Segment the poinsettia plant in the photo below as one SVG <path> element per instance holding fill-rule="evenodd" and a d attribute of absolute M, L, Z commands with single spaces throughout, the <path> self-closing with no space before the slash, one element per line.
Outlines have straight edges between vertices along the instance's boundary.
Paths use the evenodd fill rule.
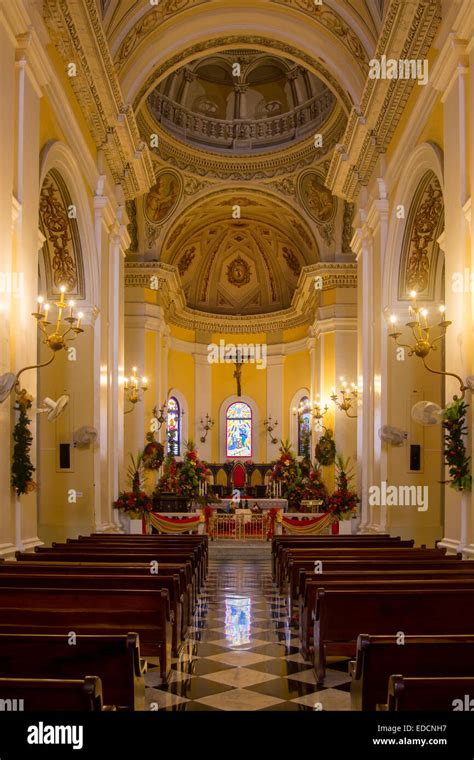
<path fill-rule="evenodd" d="M 470 472 L 470 457 L 466 457 L 466 449 L 464 439 L 467 433 L 465 421 L 468 405 L 461 399 L 455 399 L 452 403 L 448 404 L 442 412 L 443 426 L 445 433 L 444 458 L 450 475 L 448 482 L 451 488 L 458 491 L 471 491 L 472 485 L 472 476 Z"/>
<path fill-rule="evenodd" d="M 142 454 L 139 453 L 136 459 L 130 454 L 131 463 L 127 472 L 131 490 L 120 492 L 119 496 L 113 504 L 114 507 L 128 514 L 131 519 L 139 519 L 149 512 L 153 510 L 153 503 L 151 498 L 143 489 L 143 463 Z"/>
<path fill-rule="evenodd" d="M 350 466 L 350 458 L 344 460 L 342 456 L 337 454 L 335 459 L 336 467 L 336 489 L 329 498 L 328 507 L 328 511 L 332 511 L 339 520 L 350 519 L 357 509 L 357 506 L 360 500 L 355 491 L 349 486 L 353 478 L 353 470 Z"/>
<path fill-rule="evenodd" d="M 217 500 L 216 495 L 203 493 L 205 483 L 208 483 L 211 474 L 206 465 L 199 457 L 191 439 L 186 444 L 186 449 L 183 462 L 178 463 L 172 453 L 165 458 L 163 475 L 158 482 L 155 493 L 171 493 L 193 499 L 203 504 L 211 503 Z"/>
<path fill-rule="evenodd" d="M 273 468 L 270 478 L 270 482 L 281 482 L 281 497 L 288 500 L 289 511 L 302 511 L 301 500 L 320 500 L 326 503 L 328 496 L 326 487 L 321 480 L 319 471 L 313 467 L 308 457 L 304 456 L 301 462 L 297 460 L 290 443 L 281 441 L 280 456 L 273 464 Z"/>

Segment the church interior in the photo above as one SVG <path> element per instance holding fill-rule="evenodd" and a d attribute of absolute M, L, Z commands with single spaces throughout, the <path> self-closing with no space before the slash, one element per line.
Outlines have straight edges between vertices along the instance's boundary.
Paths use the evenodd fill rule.
<path fill-rule="evenodd" d="M 474 221 L 470 212 L 474 183 L 474 6 L 471 0 L 39 0 L 0 0 L 0 537 L 0 712 L 45 710 L 154 712 L 461 711 L 474 684 L 474 504 L 471 475 L 474 373 Z"/>

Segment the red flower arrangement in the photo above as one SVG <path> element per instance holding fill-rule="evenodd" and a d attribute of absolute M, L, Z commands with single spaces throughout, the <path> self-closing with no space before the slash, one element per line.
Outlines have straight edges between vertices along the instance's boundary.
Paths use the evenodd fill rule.
<path fill-rule="evenodd" d="M 143 491 L 139 490 L 140 491 L 124 491 L 120 493 L 118 499 L 113 504 L 114 507 L 126 513 L 133 519 L 138 519 L 153 509 L 153 503 L 150 497 Z"/>
<path fill-rule="evenodd" d="M 336 467 L 337 471 L 336 482 L 337 487 L 329 499 L 327 511 L 332 511 L 339 520 L 348 519 L 356 512 L 358 504 L 360 500 L 355 491 L 350 489 L 349 484 L 353 476 L 352 471 L 348 470 L 349 458 L 345 462 L 339 454 L 336 458 Z"/>

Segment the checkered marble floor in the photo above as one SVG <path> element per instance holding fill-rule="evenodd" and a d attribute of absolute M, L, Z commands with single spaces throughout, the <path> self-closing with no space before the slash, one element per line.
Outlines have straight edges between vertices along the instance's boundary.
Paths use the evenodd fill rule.
<path fill-rule="evenodd" d="M 311 664 L 303 659 L 299 651 L 298 631 L 290 625 L 284 601 L 272 584 L 270 560 L 211 561 L 206 584 L 200 597 L 193 623 L 179 657 L 173 660 L 172 676 L 168 685 L 161 685 L 158 671 L 151 662 L 145 677 L 148 709 L 161 710 L 287 711 L 350 710 L 350 679 L 347 672 L 348 660 L 343 658 L 330 658 L 325 687 L 317 687 Z"/>

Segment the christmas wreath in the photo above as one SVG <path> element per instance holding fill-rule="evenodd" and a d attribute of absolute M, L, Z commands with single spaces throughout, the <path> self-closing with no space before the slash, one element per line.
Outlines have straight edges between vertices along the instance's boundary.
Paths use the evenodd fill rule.
<path fill-rule="evenodd" d="M 143 467 L 148 470 L 158 470 L 161 466 L 164 460 L 164 449 L 163 445 L 154 439 L 153 433 L 148 433 L 146 437 L 148 442 L 145 446 L 142 455 Z"/>
<path fill-rule="evenodd" d="M 334 463 L 336 455 L 336 446 L 333 437 L 333 433 L 331 430 L 327 429 L 321 436 L 317 445 L 315 453 L 317 461 L 324 466 L 329 466 Z"/>
<path fill-rule="evenodd" d="M 30 458 L 30 451 L 33 437 L 29 428 L 30 422 L 27 412 L 32 407 L 32 398 L 23 390 L 19 395 L 15 408 L 20 414 L 13 432 L 13 439 L 15 443 L 13 453 L 13 457 L 11 469 L 11 484 L 16 490 L 18 496 L 29 493 L 36 488 L 36 483 L 33 481 L 32 476 L 35 470 Z"/>
<path fill-rule="evenodd" d="M 445 462 L 449 470 L 449 480 L 444 482 L 449 483 L 450 487 L 458 491 L 470 491 L 472 486 L 472 476 L 470 472 L 470 457 L 466 457 L 466 449 L 463 437 L 468 433 L 465 423 L 466 412 L 468 407 L 462 399 L 456 399 L 442 411 L 443 427 L 445 431 L 445 443 L 444 452 Z"/>

